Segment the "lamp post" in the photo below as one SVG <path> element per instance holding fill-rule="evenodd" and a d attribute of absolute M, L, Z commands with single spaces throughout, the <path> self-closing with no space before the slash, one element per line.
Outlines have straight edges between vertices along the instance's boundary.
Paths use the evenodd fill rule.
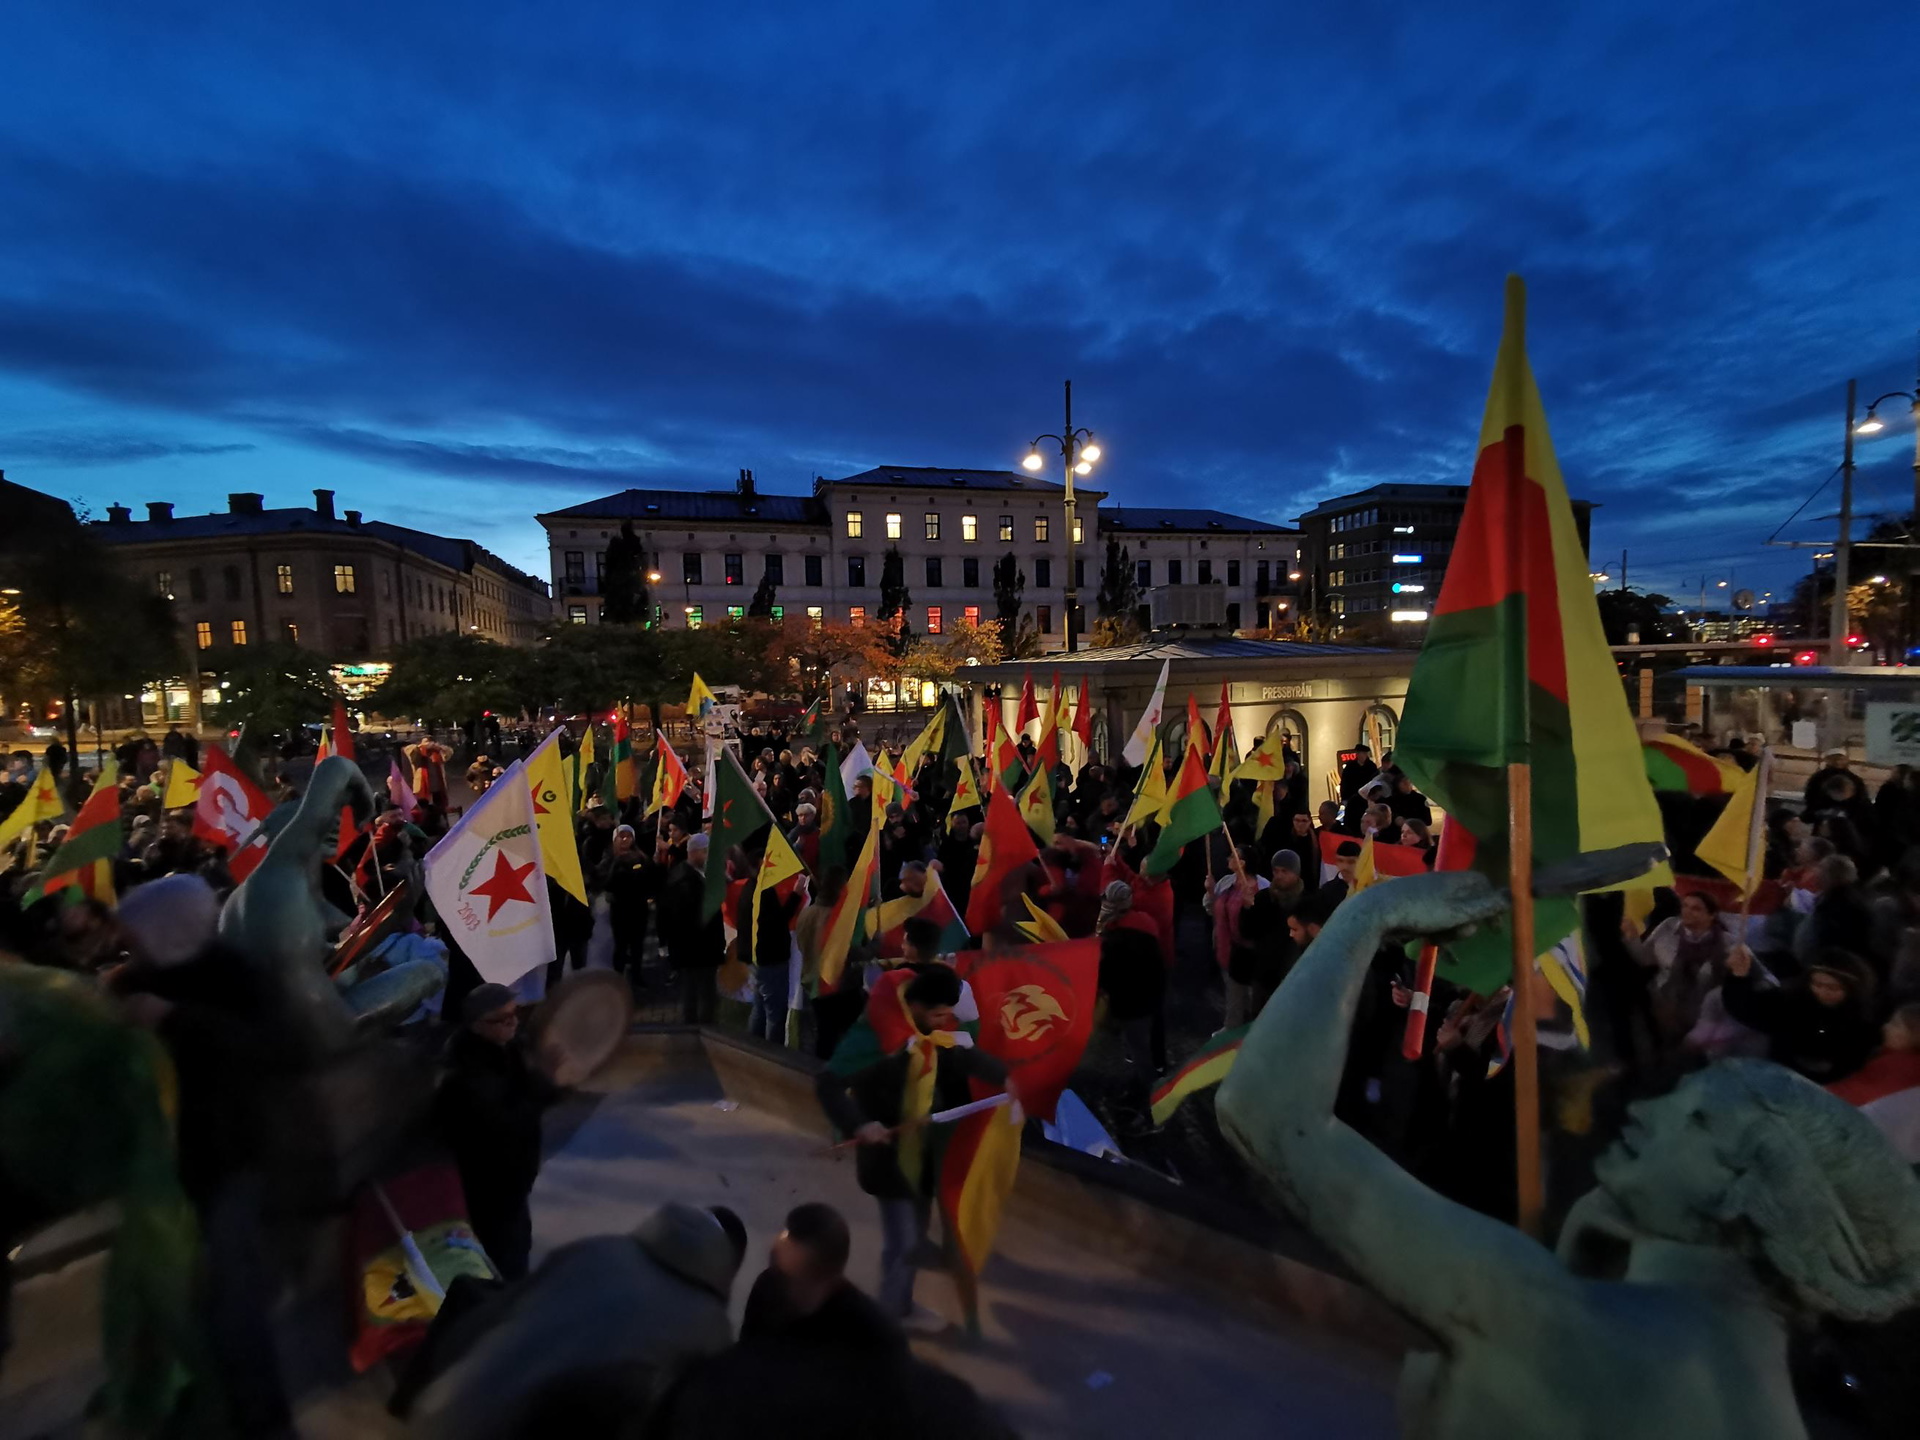
<path fill-rule="evenodd" d="M 1885 430 L 1885 422 L 1877 416 L 1877 407 L 1883 402 L 1897 398 L 1907 400 L 1915 424 L 1914 488 L 1914 506 L 1907 539 L 1910 548 L 1920 544 L 1920 378 L 1916 378 L 1916 388 L 1912 392 L 1896 390 L 1883 395 L 1871 402 L 1864 417 L 1853 428 L 1853 434 L 1874 435 Z M 1907 582 L 1904 603 L 1904 647 L 1909 650 L 1920 643 L 1920 549 L 1909 548 Z"/>
<path fill-rule="evenodd" d="M 1062 433 L 1037 435 L 1022 463 L 1028 472 L 1038 472 L 1045 464 L 1040 448 L 1042 440 L 1058 444 L 1062 456 L 1064 485 L 1064 513 L 1066 528 L 1066 569 L 1064 590 L 1066 635 L 1065 650 L 1070 653 L 1077 649 L 1076 621 L 1077 597 L 1076 552 L 1077 547 L 1075 478 L 1089 474 L 1103 453 L 1090 429 L 1073 426 L 1071 407 L 1071 380 L 1064 381 L 1064 419 Z"/>

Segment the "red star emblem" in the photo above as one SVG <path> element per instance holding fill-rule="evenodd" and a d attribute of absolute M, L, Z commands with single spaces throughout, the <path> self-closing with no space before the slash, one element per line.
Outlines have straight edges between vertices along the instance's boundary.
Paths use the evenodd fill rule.
<path fill-rule="evenodd" d="M 537 866 L 532 860 L 523 866 L 515 866 L 504 851 L 496 851 L 496 864 L 492 875 L 482 884 L 471 887 L 469 895 L 484 896 L 488 902 L 487 920 L 491 921 L 504 904 L 515 900 L 534 904 L 534 897 L 526 890 L 525 879 Z"/>
<path fill-rule="evenodd" d="M 1274 759 L 1271 754 L 1263 750 L 1257 757 L 1257 762 L 1260 767 L 1269 769 L 1274 767 Z"/>
<path fill-rule="evenodd" d="M 557 798 L 553 792 L 549 790 L 544 792 L 537 788 L 532 791 L 533 808 L 536 815 L 552 813 L 548 807 L 542 804 L 542 799 L 553 800 Z"/>

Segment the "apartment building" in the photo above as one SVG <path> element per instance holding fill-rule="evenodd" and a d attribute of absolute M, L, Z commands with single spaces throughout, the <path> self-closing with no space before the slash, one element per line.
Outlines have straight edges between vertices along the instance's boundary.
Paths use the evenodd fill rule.
<path fill-rule="evenodd" d="M 1125 548 L 1144 607 L 1149 591 L 1161 585 L 1217 584 L 1224 587 L 1226 628 L 1231 631 L 1266 631 L 1289 620 L 1296 602 L 1302 537 L 1296 529 L 1213 510 L 1147 507 L 1110 507 L 1098 513 L 1103 555 L 1106 540 L 1117 539 Z"/>

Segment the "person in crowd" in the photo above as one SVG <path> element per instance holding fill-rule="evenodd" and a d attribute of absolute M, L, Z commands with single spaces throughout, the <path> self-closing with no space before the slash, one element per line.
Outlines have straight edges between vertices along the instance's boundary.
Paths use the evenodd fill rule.
<path fill-rule="evenodd" d="M 1872 980 L 1865 966 L 1854 956 L 1833 949 L 1816 956 L 1803 975 L 1785 987 L 1763 986 L 1755 975 L 1753 954 L 1743 944 L 1730 951 L 1721 994 L 1729 1016 L 1768 1037 L 1770 1058 L 1823 1085 L 1842 1080 L 1861 1068 L 1879 1038 L 1869 1012 Z"/>
<path fill-rule="evenodd" d="M 1416 821 L 1429 827 L 1432 822 L 1432 813 L 1426 797 L 1416 789 L 1408 777 L 1396 771 L 1392 777 L 1392 788 L 1385 801 L 1394 816 L 1403 821 Z"/>
<path fill-rule="evenodd" d="M 1211 895 L 1214 955 L 1223 977 L 1225 993 L 1223 1029 L 1234 1029 L 1253 1019 L 1255 986 L 1262 969 L 1265 949 L 1273 942 L 1276 918 L 1272 911 L 1263 914 L 1256 901 L 1271 883 L 1260 871 L 1258 852 L 1250 846 L 1239 846 L 1229 851 L 1229 870 L 1216 884 Z"/>
<path fill-rule="evenodd" d="M 1321 909 L 1328 915 L 1346 898 L 1354 881 L 1356 868 L 1362 848 L 1359 842 L 1350 839 L 1340 842 L 1336 849 L 1334 863 L 1335 875 L 1318 887 L 1315 893 Z"/>
<path fill-rule="evenodd" d="M 739 939 L 739 957 L 752 968 L 754 999 L 748 1026 L 749 1035 L 778 1044 L 784 1042 L 790 1004 L 792 929 L 805 901 L 805 884 L 795 885 L 783 899 L 776 888 L 758 893 L 751 883 L 743 887 L 735 908 L 734 924 Z"/>
<path fill-rule="evenodd" d="M 1803 793 L 1802 814 L 1810 817 L 1836 804 L 1836 780 L 1844 778 L 1850 787 L 1857 785 L 1857 777 L 1851 769 L 1847 752 L 1842 748 L 1832 748 L 1823 753 L 1821 767 L 1810 776 Z"/>
<path fill-rule="evenodd" d="M 685 840 L 685 858 L 671 870 L 663 888 L 661 904 L 661 937 L 667 948 L 668 961 L 679 980 L 683 1024 L 712 1024 L 717 1006 L 716 974 L 725 957 L 726 946 L 722 916 L 717 912 L 709 919 L 702 919 L 706 867 L 709 862 L 709 838 L 704 834 L 691 834 Z"/>
<path fill-rule="evenodd" d="M 1680 897 L 1678 914 L 1663 919 L 1642 938 L 1639 925 L 1629 917 L 1621 922 L 1628 951 L 1638 963 L 1654 972 L 1649 990 L 1655 1046 L 1665 1055 L 1675 1054 L 1700 1020 L 1703 1001 L 1722 983 L 1734 937 L 1720 915 L 1718 903 L 1706 892 L 1693 892 Z"/>
<path fill-rule="evenodd" d="M 1255 899 L 1260 912 L 1252 928 L 1259 941 L 1252 976 L 1252 1015 L 1257 1016 L 1290 971 L 1300 949 L 1293 939 L 1292 918 L 1311 896 L 1292 851 L 1282 850 L 1274 853 L 1268 874 L 1269 884 Z"/>
<path fill-rule="evenodd" d="M 971 892 L 972 876 L 978 858 L 979 838 L 974 832 L 979 822 L 979 810 L 970 806 L 966 809 L 950 812 L 935 855 L 940 865 L 942 884 L 957 912 L 964 915 Z"/>
<path fill-rule="evenodd" d="M 1339 774 L 1340 802 L 1340 813 L 1347 817 L 1350 825 L 1356 829 L 1363 806 L 1361 790 L 1381 774 L 1378 765 L 1374 763 L 1369 745 L 1363 742 L 1354 747 L 1354 758 L 1342 764 Z"/>
<path fill-rule="evenodd" d="M 1127 1069 L 1125 1090 L 1136 1108 L 1145 1111 L 1157 1070 L 1152 1042 L 1157 1023 L 1162 1024 L 1167 968 L 1162 958 L 1158 930 L 1153 919 L 1135 911 L 1133 891 L 1125 880 L 1114 879 L 1105 886 L 1095 928 L 1100 940 L 1099 986 L 1107 1001 L 1107 1016 L 1119 1030 L 1123 1059 Z"/>
<path fill-rule="evenodd" d="M 1873 948 L 1874 917 L 1860 894 L 1858 869 L 1852 860 L 1841 854 L 1830 854 L 1820 860 L 1806 880 L 1813 896 L 1810 910 L 1793 933 L 1792 954 L 1802 969 L 1810 967 L 1821 953 L 1832 950 L 1878 959 Z M 1879 969 L 1875 977 L 1884 980 L 1884 969 Z"/>
<path fill-rule="evenodd" d="M 551 1054 L 536 1064 L 518 1040 L 520 1026 L 514 993 L 502 984 L 483 984 L 466 995 L 460 1014 L 461 1027 L 448 1047 L 445 1074 L 435 1099 L 437 1125 L 457 1164 L 474 1232 L 502 1278 L 513 1281 L 526 1273 L 532 1241 L 530 1195 L 540 1168 L 541 1115 L 576 1078 Z"/>
<path fill-rule="evenodd" d="M 792 1208 L 770 1248 L 768 1266 L 756 1279 L 747 1299 L 739 1336 L 744 1343 L 768 1338 L 812 1348 L 844 1350 L 885 1362 L 904 1356 L 907 1342 L 899 1324 L 847 1278 L 846 1269 L 851 1252 L 851 1235 L 845 1216 L 828 1204 L 813 1201 Z"/>
<path fill-rule="evenodd" d="M 599 886 L 607 895 L 609 920 L 613 945 L 611 964 L 615 971 L 625 974 L 636 994 L 644 988 L 643 971 L 645 942 L 649 923 L 649 907 L 661 874 L 648 852 L 639 845 L 634 827 L 624 824 L 613 828 L 611 845 L 599 869 Z"/>

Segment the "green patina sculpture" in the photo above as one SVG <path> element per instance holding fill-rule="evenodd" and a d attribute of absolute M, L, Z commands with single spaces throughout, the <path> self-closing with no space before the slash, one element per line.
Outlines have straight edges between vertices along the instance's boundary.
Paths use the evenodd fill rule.
<path fill-rule="evenodd" d="M 1599 1187 L 1573 1207 L 1556 1256 L 1518 1231 L 1437 1196 L 1332 1115 L 1353 1012 L 1369 962 L 1382 943 L 1456 932 L 1504 912 L 1509 898 L 1474 872 L 1410 877 L 1369 888 L 1343 904 L 1254 1025 L 1218 1098 L 1226 1134 L 1277 1188 L 1285 1205 L 1393 1306 L 1433 1335 L 1440 1350 L 1409 1355 L 1402 1377 L 1402 1426 L 1413 1437 L 1684 1437 L 1688 1440 L 1784 1440 L 1805 1435 L 1787 1373 L 1787 1323 L 1796 1314 L 1880 1320 L 1920 1301 L 1920 1182 L 1866 1119 L 1810 1082 L 1767 1061 L 1722 1061 L 1691 1077 L 1666 1096 L 1634 1105 L 1627 1130 L 1598 1166 Z M 1558 887 L 1562 893 L 1591 887 L 1590 873 Z M 1588 857 L 1590 871 L 1617 857 Z M 1615 865 L 1617 879 L 1644 869 Z"/>
<path fill-rule="evenodd" d="M 322 889 L 323 866 L 331 863 L 338 847 L 341 811 L 347 806 L 361 825 L 372 816 L 372 787 L 353 761 L 336 755 L 319 763 L 292 818 L 279 825 L 268 854 L 229 899 L 220 918 L 220 936 L 259 971 L 281 1005 L 284 1021 L 309 1054 L 322 1055 L 347 1048 L 358 1035 L 378 1031 L 403 1019 L 444 985 L 444 973 L 430 961 L 412 961 L 342 985 L 327 974 L 334 941 L 351 918 L 326 901 Z"/>

